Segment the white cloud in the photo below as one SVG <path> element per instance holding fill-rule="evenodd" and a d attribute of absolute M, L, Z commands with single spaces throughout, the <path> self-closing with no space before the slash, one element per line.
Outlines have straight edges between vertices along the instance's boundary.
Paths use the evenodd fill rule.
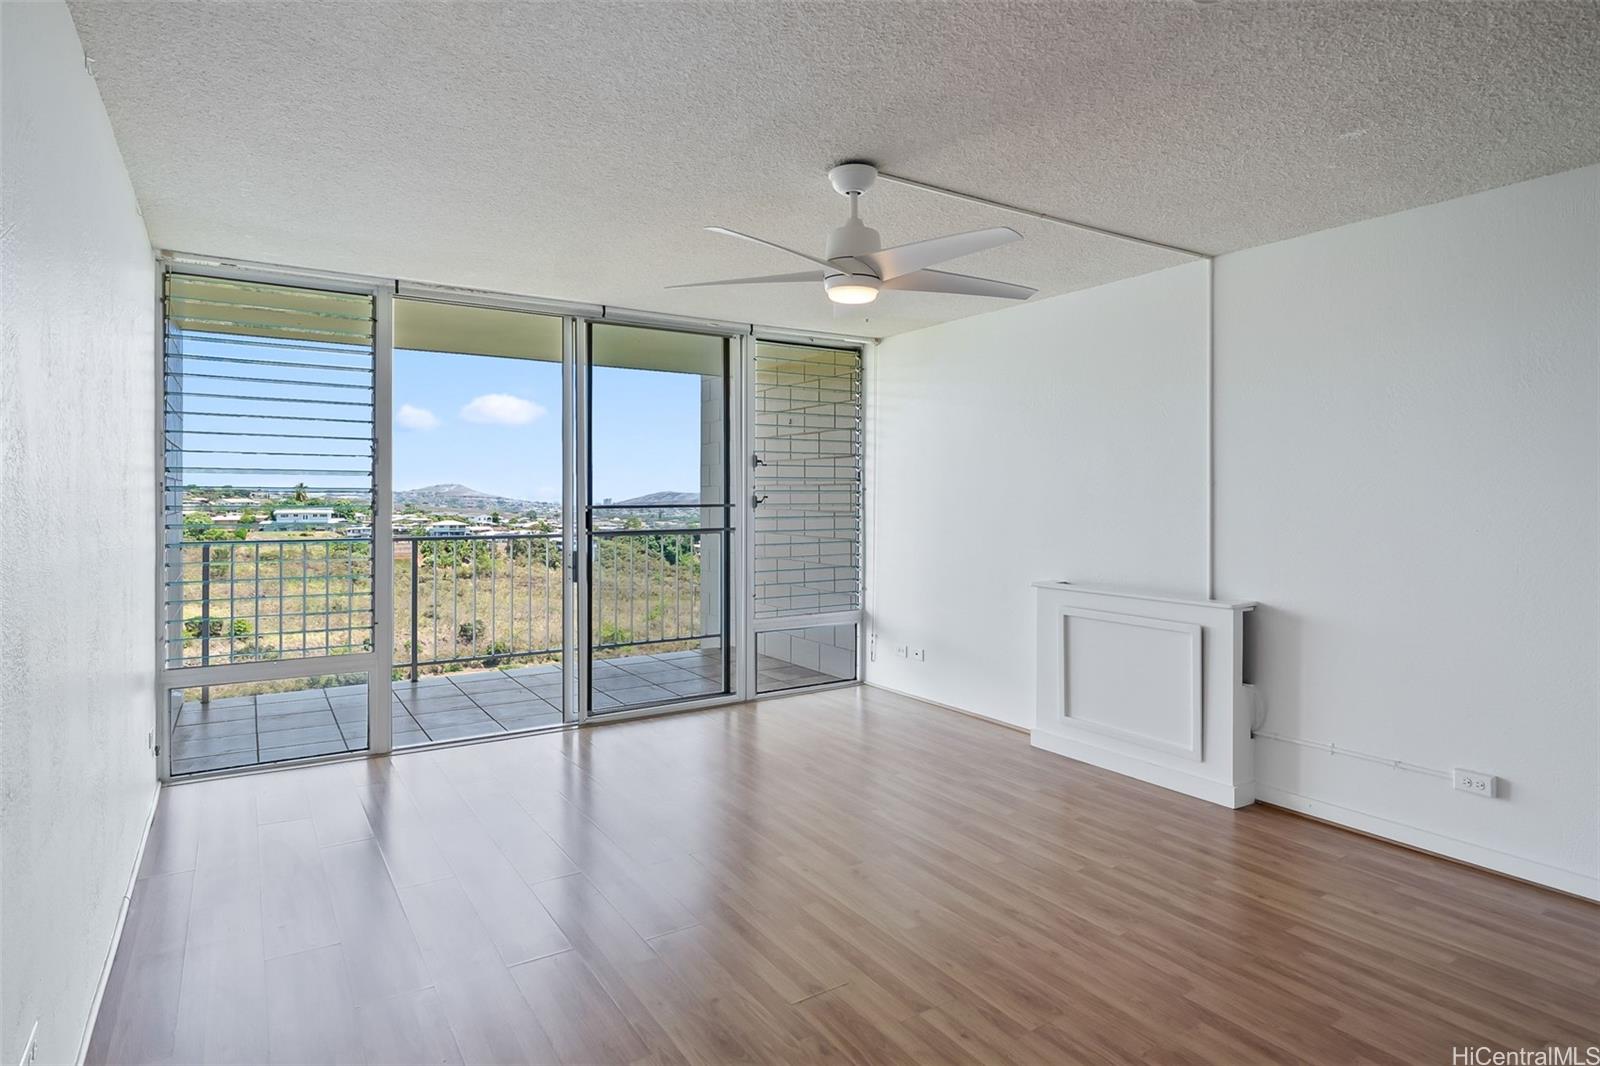
<path fill-rule="evenodd" d="M 396 425 L 403 429 L 425 431 L 437 428 L 440 424 L 440 420 L 429 410 L 408 404 L 404 404 L 395 412 L 394 419 Z"/>
<path fill-rule="evenodd" d="M 476 397 L 460 409 L 460 415 L 464 420 L 478 424 L 523 425 L 530 423 L 543 416 L 547 410 L 536 402 L 507 394 L 487 394 Z"/>

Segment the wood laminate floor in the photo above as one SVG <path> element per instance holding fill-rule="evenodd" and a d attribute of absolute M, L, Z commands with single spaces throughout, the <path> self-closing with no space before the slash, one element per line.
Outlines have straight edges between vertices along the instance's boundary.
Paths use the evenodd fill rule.
<path fill-rule="evenodd" d="M 1401 849 L 1262 806 L 1231 812 L 1031 749 L 1024 735 L 877 690 L 857 689 L 393 757 L 172 787 L 164 792 L 88 1056 L 90 1063 L 1177 1062 L 1450 1062 L 1452 1046 L 1536 1047 L 1600 1043 L 1600 907 Z"/>

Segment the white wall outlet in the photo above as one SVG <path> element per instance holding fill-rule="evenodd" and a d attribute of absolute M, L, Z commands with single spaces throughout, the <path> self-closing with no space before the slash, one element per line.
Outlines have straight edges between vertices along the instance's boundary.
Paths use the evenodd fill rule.
<path fill-rule="evenodd" d="M 1453 787 L 1458 790 L 1485 797 L 1494 797 L 1497 793 L 1497 778 L 1492 775 L 1456 767 L 1453 771 Z"/>
<path fill-rule="evenodd" d="M 896 655 L 901 658 L 907 658 L 909 651 L 908 646 L 904 645 L 897 645 L 895 649 Z"/>
<path fill-rule="evenodd" d="M 877 636 L 876 632 L 869 634 L 869 642 L 868 657 L 869 661 L 873 662 L 877 661 Z"/>
<path fill-rule="evenodd" d="M 926 660 L 926 651 L 922 648 L 917 648 L 912 651 L 912 658 L 917 661 L 921 662 Z"/>

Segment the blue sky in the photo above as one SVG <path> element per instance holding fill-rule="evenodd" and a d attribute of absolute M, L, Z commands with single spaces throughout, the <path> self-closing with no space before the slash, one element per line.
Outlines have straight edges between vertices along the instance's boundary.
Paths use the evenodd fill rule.
<path fill-rule="evenodd" d="M 486 493 L 555 502 L 560 500 L 561 469 L 560 364 L 541 361 L 397 350 L 394 355 L 393 392 L 395 416 L 393 485 L 399 490 L 455 481 Z M 659 491 L 697 491 L 699 481 L 700 379 L 691 375 L 602 367 L 594 368 L 594 498 L 624 499 Z"/>
<path fill-rule="evenodd" d="M 369 482 L 370 352 L 301 342 L 266 343 L 248 338 L 188 333 L 174 349 L 182 353 L 172 369 L 183 374 L 180 393 L 167 401 L 174 412 L 173 464 L 188 485 L 278 489 L 302 482 L 315 492 L 361 491 Z M 561 456 L 560 363 L 397 349 L 394 355 L 394 487 L 400 490 L 456 482 L 489 494 L 559 503 Z M 660 491 L 695 492 L 699 484 L 700 378 L 692 374 L 598 367 L 593 372 L 595 498 L 620 500 Z"/>

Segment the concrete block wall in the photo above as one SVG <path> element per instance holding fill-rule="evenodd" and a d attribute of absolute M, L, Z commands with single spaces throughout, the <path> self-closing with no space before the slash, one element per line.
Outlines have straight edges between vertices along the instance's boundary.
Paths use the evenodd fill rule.
<path fill-rule="evenodd" d="M 766 497 L 755 516 L 755 609 L 758 617 L 855 609 L 860 603 L 861 412 L 860 361 L 858 353 L 762 343 L 756 360 L 756 451 L 763 464 L 755 470 L 756 495 Z"/>

